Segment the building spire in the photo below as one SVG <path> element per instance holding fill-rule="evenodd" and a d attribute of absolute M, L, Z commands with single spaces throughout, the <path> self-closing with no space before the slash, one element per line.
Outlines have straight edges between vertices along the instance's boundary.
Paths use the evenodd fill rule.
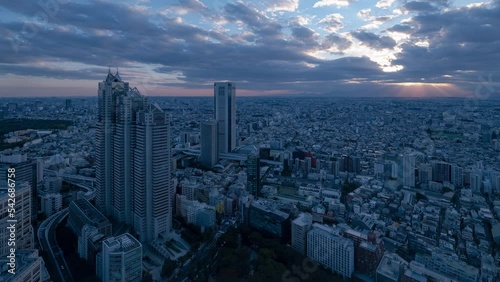
<path fill-rule="evenodd" d="M 111 66 L 109 64 L 108 69 L 108 74 L 111 74 L 110 68 Z"/>

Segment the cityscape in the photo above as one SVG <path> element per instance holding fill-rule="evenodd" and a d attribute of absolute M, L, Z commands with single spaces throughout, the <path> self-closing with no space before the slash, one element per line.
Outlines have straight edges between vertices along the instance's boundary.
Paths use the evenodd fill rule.
<path fill-rule="evenodd" d="M 456 52 L 432 40 L 432 35 L 444 40 L 452 33 L 452 20 L 435 30 L 424 23 L 463 16 L 489 32 L 500 18 L 500 2 L 380 0 L 370 5 L 356 1 L 319 0 L 304 4 L 304 0 L 262 2 L 179 0 L 157 14 L 155 1 L 134 1 L 134 6 L 99 0 L 77 1 L 53 0 L 28 9 L 25 2 L 0 4 L 5 30 L 14 29 L 13 14 L 43 12 L 46 19 L 30 37 L 21 34 L 0 46 L 0 80 L 5 86 L 0 93 L 0 282 L 147 281 L 241 281 L 484 282 L 500 281 L 500 84 L 498 80 L 498 35 L 491 33 L 487 40 L 462 26 L 463 39 L 456 39 L 461 48 L 474 48 L 479 55 L 463 50 L 459 57 L 491 58 L 488 66 L 452 58 Z M 85 44 L 81 36 L 92 13 L 97 21 L 102 13 L 94 7 L 106 7 L 122 16 L 108 21 L 124 24 L 128 14 L 129 43 L 146 52 L 133 51 L 138 58 L 150 53 L 151 57 L 127 61 L 105 51 L 108 45 L 87 51 L 87 63 L 69 58 L 74 44 Z M 169 25 L 164 32 L 176 34 L 171 65 L 138 35 L 154 36 L 153 22 L 161 15 Z M 216 50 L 227 39 L 193 19 L 194 13 L 229 33 L 255 38 L 244 48 L 234 34 L 232 43 L 240 47 L 241 54 Z M 37 53 L 51 33 L 72 30 L 75 42 L 65 41 L 69 52 L 47 55 Z M 304 46 L 324 36 L 331 41 L 314 55 Z M 195 45 L 212 46 L 213 58 L 199 59 Z M 280 38 L 286 14 L 295 20 L 289 23 L 291 39 Z M 418 39 L 412 43 L 389 32 L 409 32 Z M 97 36 L 122 28 L 111 23 L 93 34 Z M 432 44 L 448 50 L 431 65 L 424 65 L 441 51 L 428 46 Z M 253 48 L 267 48 L 270 58 L 262 59 Z M 290 52 L 302 53 L 299 65 Z M 342 29 L 360 24 L 347 35 Z M 137 19 L 143 13 L 149 16 L 147 23 Z M 281 54 L 273 44 L 284 43 Z M 314 30 L 313 21 L 326 28 Z M 355 51 L 356 44 L 371 48 Z M 109 55 L 109 60 L 90 63 Z M 319 20 L 327 8 L 330 14 Z"/>

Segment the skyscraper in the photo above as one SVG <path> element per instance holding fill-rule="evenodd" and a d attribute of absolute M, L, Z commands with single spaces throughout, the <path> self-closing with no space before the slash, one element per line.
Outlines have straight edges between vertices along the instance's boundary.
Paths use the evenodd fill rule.
<path fill-rule="evenodd" d="M 217 163 L 218 159 L 217 126 L 217 121 L 207 121 L 202 123 L 201 124 L 201 156 L 200 160 L 202 164 L 209 167 L 213 167 Z"/>
<path fill-rule="evenodd" d="M 126 233 L 119 236 L 106 239 L 102 243 L 102 280 L 107 282 L 112 281 L 120 282 L 125 281 L 141 281 L 142 277 L 142 245 L 134 237 L 127 233 Z"/>
<path fill-rule="evenodd" d="M 106 216 L 110 216 L 121 222 L 132 225 L 142 241 L 149 241 L 155 239 L 160 233 L 170 231 L 171 225 L 171 201 L 172 189 L 170 173 L 170 165 L 171 157 L 170 144 L 169 121 L 166 114 L 157 106 L 152 104 L 135 88 L 130 88 L 128 83 L 123 81 L 117 72 L 114 76 L 109 72 L 105 81 L 99 83 L 98 98 L 98 117 L 96 135 L 96 185 L 96 201 L 98 209 Z"/>
<path fill-rule="evenodd" d="M 406 186 L 411 187 L 415 187 L 415 156 L 406 154 L 403 157 L 403 185 Z"/>
<path fill-rule="evenodd" d="M 219 153 L 228 153 L 234 150 L 236 146 L 236 89 L 234 84 L 230 82 L 216 82 L 214 85 L 214 117 L 218 126 L 218 136 L 217 140 Z"/>
<path fill-rule="evenodd" d="M 148 104 L 146 109 L 137 113 L 136 132 L 135 146 L 133 153 L 133 189 L 134 227 L 141 241 L 151 241 L 157 238 L 159 234 L 169 232 L 171 228 L 172 216 L 171 190 L 170 175 L 170 140 L 169 117 L 156 105 Z"/>
<path fill-rule="evenodd" d="M 247 191 L 251 194 L 257 197 L 261 196 L 260 195 L 260 159 L 258 153 L 252 153 L 248 155 L 247 160 Z"/>

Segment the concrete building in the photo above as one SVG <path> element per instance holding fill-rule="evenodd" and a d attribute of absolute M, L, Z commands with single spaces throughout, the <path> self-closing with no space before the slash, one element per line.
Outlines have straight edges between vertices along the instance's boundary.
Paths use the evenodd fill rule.
<path fill-rule="evenodd" d="M 404 271 L 408 265 L 406 261 L 397 255 L 393 253 L 385 254 L 377 268 L 376 279 L 377 282 L 396 282 L 400 281 Z"/>
<path fill-rule="evenodd" d="M 403 170 L 403 185 L 409 187 L 415 187 L 415 156 L 406 154 L 403 157 L 403 166 L 402 164 Z"/>
<path fill-rule="evenodd" d="M 118 221 L 132 225 L 142 241 L 150 241 L 157 238 L 159 234 L 170 231 L 171 227 L 173 188 L 170 175 L 171 161 L 169 121 L 167 115 L 156 105 L 151 104 L 136 88 L 130 88 L 128 82 L 124 82 L 117 72 L 114 76 L 109 72 L 105 80 L 99 83 L 98 98 L 98 114 L 96 136 L 96 203 L 98 208 L 105 216 L 111 216 Z"/>
<path fill-rule="evenodd" d="M 165 234 L 170 232 L 172 224 L 172 205 L 171 196 L 174 192 L 171 187 L 170 164 L 171 159 L 170 144 L 170 128 L 168 116 L 157 106 L 148 103 L 145 110 L 137 112 L 135 149 L 133 151 L 133 201 L 134 229 L 139 235 L 140 242 L 149 242 L 157 238 L 161 233 Z"/>
<path fill-rule="evenodd" d="M 250 226 L 261 231 L 277 237 L 285 242 L 289 241 L 291 231 L 289 214 L 288 214 L 277 209 L 272 206 L 271 203 L 263 201 L 254 201 L 249 205 L 248 216 L 249 227 Z"/>
<path fill-rule="evenodd" d="M 110 221 L 96 208 L 85 199 L 80 199 L 71 202 L 69 206 L 69 210 L 68 227 L 78 236 L 82 236 L 83 227 L 86 225 L 92 226 L 97 228 L 99 232 L 105 235 L 110 236 L 112 235 L 112 226 Z"/>
<path fill-rule="evenodd" d="M 207 121 L 202 123 L 201 124 L 201 151 L 200 162 L 204 165 L 208 167 L 212 167 L 218 162 L 218 158 L 217 125 L 217 121 Z"/>
<path fill-rule="evenodd" d="M 26 282 L 28 281 L 33 282 L 44 281 L 42 275 L 42 271 L 44 264 L 42 257 L 38 255 L 38 250 L 34 249 L 18 249 L 16 252 L 16 267 L 14 275 L 8 272 L 9 268 L 8 263 L 9 263 L 9 259 L 3 256 L 0 259 L 0 281 L 5 282 Z"/>
<path fill-rule="evenodd" d="M 48 217 L 53 214 L 61 210 L 62 206 L 62 195 L 53 193 L 54 194 L 47 194 L 42 196 L 41 199 L 41 209 L 44 214 Z"/>
<path fill-rule="evenodd" d="M 451 278 L 466 282 L 473 282 L 478 281 L 479 277 L 480 277 L 478 269 L 459 260 L 455 257 L 447 255 L 436 250 L 435 249 L 430 256 L 428 255 L 418 253 L 415 257 L 415 261 L 422 264 L 427 268 L 434 271 Z"/>
<path fill-rule="evenodd" d="M 307 256 L 346 279 L 351 277 L 354 272 L 354 260 L 355 252 L 354 245 L 352 241 L 341 236 L 340 230 L 320 224 L 314 223 L 312 228 L 307 235 Z"/>
<path fill-rule="evenodd" d="M 247 192 L 257 197 L 260 197 L 260 185 L 260 159 L 258 154 L 257 153 L 253 153 L 248 155 L 247 160 Z"/>
<path fill-rule="evenodd" d="M 301 213 L 297 218 L 292 221 L 291 230 L 291 246 L 298 251 L 303 254 L 307 254 L 307 232 L 311 229 L 312 223 L 312 215 L 308 213 Z"/>
<path fill-rule="evenodd" d="M 7 184 L 7 182 L 2 182 L 0 188 L 0 257 L 4 257 L 8 255 L 12 246 L 9 245 L 10 231 L 6 228 L 10 225 L 9 220 L 18 220 L 15 224 L 15 246 L 16 250 L 26 249 L 30 249 L 34 248 L 34 234 L 31 222 L 31 186 L 26 182 L 16 182 L 15 198 L 15 218 L 9 217 L 9 209 L 12 209 L 13 202 L 8 200 L 10 199 L 8 191 L 3 185 Z"/>
<path fill-rule="evenodd" d="M 217 128 L 218 136 L 217 140 L 218 144 L 218 153 L 228 153 L 233 151 L 236 146 L 236 91 L 235 84 L 230 82 L 216 82 L 214 85 L 214 118 L 217 123 Z"/>
<path fill-rule="evenodd" d="M 126 233 L 119 236 L 106 239 L 102 243 L 102 282 L 123 282 L 127 281 L 134 282 L 140 282 L 142 278 L 142 246 L 140 242 L 128 233 Z"/>

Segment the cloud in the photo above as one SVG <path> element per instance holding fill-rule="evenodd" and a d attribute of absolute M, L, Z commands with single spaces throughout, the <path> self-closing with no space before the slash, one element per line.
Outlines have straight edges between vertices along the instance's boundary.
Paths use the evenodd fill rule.
<path fill-rule="evenodd" d="M 327 6 L 335 6 L 338 8 L 342 7 L 346 7 L 350 5 L 352 3 L 358 1 L 356 0 L 323 0 L 316 2 L 313 6 L 313 8 L 317 8 Z"/>
<path fill-rule="evenodd" d="M 297 10 L 299 6 L 299 0 L 266 0 L 262 3 L 264 3 L 264 5 L 268 6 L 267 10 L 270 11 L 284 11 L 293 12 Z"/>
<path fill-rule="evenodd" d="M 334 32 L 344 27 L 343 22 L 342 24 L 343 17 L 341 14 L 335 13 L 333 14 L 327 15 L 326 17 L 322 19 L 317 23 L 322 24 L 326 27 L 324 29 L 330 32 Z"/>
<path fill-rule="evenodd" d="M 392 6 L 392 4 L 396 1 L 394 0 L 381 0 L 377 2 L 376 5 L 377 8 L 388 8 Z"/>
<path fill-rule="evenodd" d="M 396 43 L 394 39 L 388 36 L 379 36 L 373 33 L 360 30 L 362 31 L 355 31 L 350 33 L 354 38 L 358 39 L 361 43 L 370 47 L 370 48 L 377 49 L 390 49 L 395 47 Z"/>
<path fill-rule="evenodd" d="M 340 53 L 345 50 L 352 46 L 352 42 L 344 37 L 342 37 L 336 34 L 333 33 L 326 36 L 322 43 L 322 47 L 325 49 L 330 49 L 330 51 L 332 47 L 338 51 Z"/>

